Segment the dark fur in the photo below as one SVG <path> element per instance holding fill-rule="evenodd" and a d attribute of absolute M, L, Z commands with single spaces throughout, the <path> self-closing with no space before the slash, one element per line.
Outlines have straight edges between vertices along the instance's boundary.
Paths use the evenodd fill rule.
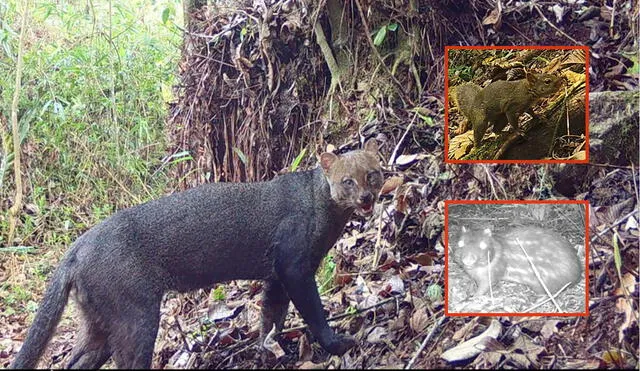
<path fill-rule="evenodd" d="M 267 333 L 274 324 L 281 330 L 290 298 L 319 342 L 329 353 L 342 354 L 356 343 L 352 338 L 335 334 L 328 325 L 324 315 L 314 276 L 320 261 L 342 233 L 344 226 L 359 202 L 379 193 L 381 184 L 362 184 L 363 174 L 352 174 L 358 186 L 345 194 L 352 202 L 335 202 L 331 190 L 345 196 L 342 186 L 343 173 L 334 182 L 325 175 L 334 162 L 359 161 L 358 156 L 365 156 L 370 162 L 374 157 L 377 168 L 358 171 L 381 172 L 376 157 L 367 151 L 357 151 L 354 158 L 327 156 L 322 168 L 280 176 L 269 182 L 208 184 L 117 212 L 78 238 L 55 272 L 23 346 L 13 363 L 12 368 L 31 368 L 36 366 L 61 316 L 70 292 L 74 295 L 82 316 L 82 327 L 68 367 L 79 368 L 98 368 L 112 356 L 119 368 L 150 368 L 159 322 L 162 295 L 168 290 L 187 291 L 234 279 L 265 280 L 262 331 Z"/>

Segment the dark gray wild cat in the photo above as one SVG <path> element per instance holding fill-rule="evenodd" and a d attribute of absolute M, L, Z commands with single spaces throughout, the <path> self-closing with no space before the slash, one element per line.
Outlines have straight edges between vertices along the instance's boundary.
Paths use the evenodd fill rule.
<path fill-rule="evenodd" d="M 234 279 L 265 280 L 261 329 L 262 337 L 274 326 L 281 331 L 290 299 L 322 347 L 331 353 L 341 355 L 355 345 L 355 340 L 347 335 L 338 335 L 328 326 L 318 292 L 314 275 L 320 262 L 339 237 L 353 212 L 370 215 L 383 183 L 375 139 L 369 139 L 363 149 L 339 155 L 324 152 L 320 157 L 320 167 L 309 171 L 286 174 L 267 182 L 251 183 L 221 183 L 207 184 L 120 211 L 90 229 L 76 240 L 53 275 L 29 332 L 11 368 L 34 368 L 53 334 L 71 293 L 81 314 L 80 334 L 67 368 L 99 368 L 112 356 L 118 368 L 150 368 L 159 324 L 161 299 L 167 290 L 183 292 Z"/>

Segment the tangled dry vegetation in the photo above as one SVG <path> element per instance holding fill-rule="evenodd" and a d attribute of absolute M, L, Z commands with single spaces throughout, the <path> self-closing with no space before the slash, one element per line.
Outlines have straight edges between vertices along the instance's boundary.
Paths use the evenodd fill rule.
<path fill-rule="evenodd" d="M 381 40 L 381 53 L 363 36 L 375 30 L 359 21 L 360 2 L 350 2 L 343 8 L 342 2 L 333 0 L 314 5 L 280 1 L 268 6 L 260 2 L 235 9 L 204 7 L 192 14 L 180 66 L 181 83 L 177 92 L 180 98 L 172 108 L 168 125 L 176 156 L 185 155 L 184 149 L 194 153 L 194 161 L 183 161 L 177 171 L 185 186 L 212 180 L 236 181 L 269 179 L 278 171 L 288 168 L 306 147 L 311 155 L 331 144 L 341 143 L 343 151 L 355 146 L 360 138 L 379 135 L 388 150 L 392 150 L 411 121 L 413 129 L 405 145 L 424 150 L 435 148 L 438 138 L 430 133 L 429 125 L 439 109 L 437 100 L 429 95 L 437 86 L 434 63 L 424 63 L 431 59 L 424 29 L 429 20 L 418 5 L 395 10 L 383 2 L 377 3 L 374 14 L 386 14 L 385 18 L 373 17 L 368 21 L 379 29 L 392 27 Z M 372 50 L 378 55 L 385 53 L 385 58 L 394 60 L 389 68 L 372 56 Z M 305 157 L 305 163 L 314 163 L 313 155 Z M 328 44 L 340 46 L 332 52 Z"/>

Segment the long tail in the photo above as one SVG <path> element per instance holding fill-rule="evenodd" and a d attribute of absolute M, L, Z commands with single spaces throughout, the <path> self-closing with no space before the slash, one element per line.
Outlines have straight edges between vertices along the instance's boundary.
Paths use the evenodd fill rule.
<path fill-rule="evenodd" d="M 34 321 L 29 330 L 25 341 L 20 351 L 11 366 L 14 369 L 34 369 L 39 359 L 52 336 L 65 308 L 71 287 L 72 267 L 71 259 L 65 258 L 55 272 L 38 310 Z"/>

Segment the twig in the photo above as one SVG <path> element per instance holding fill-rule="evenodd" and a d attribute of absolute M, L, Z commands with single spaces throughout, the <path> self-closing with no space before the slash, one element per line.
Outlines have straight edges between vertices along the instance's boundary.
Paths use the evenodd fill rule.
<path fill-rule="evenodd" d="M 494 184 L 493 179 L 491 176 L 491 172 L 488 170 L 488 166 L 486 164 L 482 164 L 482 168 L 484 171 L 486 175 L 492 191 L 492 193 L 494 196 L 494 197 L 498 198 L 497 191 Z"/>
<path fill-rule="evenodd" d="M 522 311 L 525 313 L 530 312 L 539 307 L 545 304 L 555 298 L 562 293 L 565 289 L 566 288 L 574 282 L 569 282 L 566 284 L 551 297 L 546 298 L 545 300 L 530 307 Z"/>
<path fill-rule="evenodd" d="M 534 273 L 542 287 L 549 297 L 554 304 L 559 313 L 564 313 L 564 312 L 559 305 L 555 300 L 554 296 L 552 295 L 541 277 L 539 272 L 532 259 L 528 254 L 521 241 L 517 237 L 515 240 L 523 252 Z"/>
<path fill-rule="evenodd" d="M 218 364 L 217 364 L 216 368 L 218 368 L 225 362 L 229 359 L 253 347 L 253 344 L 250 344 L 245 347 L 235 352 L 228 356 L 224 359 Z"/>
<path fill-rule="evenodd" d="M 389 69 L 386 65 L 379 53 L 371 37 L 369 27 L 363 10 L 359 0 L 355 0 L 359 13 L 360 17 L 362 21 L 366 37 L 374 54 L 383 68 L 390 77 L 392 81 L 401 94 L 404 99 L 409 102 L 411 106 L 415 106 L 414 102 L 410 99 L 408 95 L 405 91 L 402 85 L 393 75 Z"/>
<path fill-rule="evenodd" d="M 613 0 L 612 6 L 611 19 L 609 29 L 610 37 L 613 38 L 614 36 L 614 32 L 615 14 L 616 0 Z"/>
<path fill-rule="evenodd" d="M 0 153 L 1 158 L 0 161 L 0 190 L 3 188 L 5 171 L 9 163 L 8 159 L 10 150 L 5 128 L 5 124 L 6 120 L 1 111 L 0 114 L 0 138 L 2 145 L 2 153 Z"/>
<path fill-rule="evenodd" d="M 374 248 L 374 255 L 372 268 L 375 270 L 378 268 L 378 261 L 380 257 L 380 246 L 381 238 L 382 222 L 382 218 L 385 212 L 386 205 L 387 204 L 383 202 L 381 205 L 380 211 L 380 215 L 378 219 L 378 224 L 376 240 Z"/>
<path fill-rule="evenodd" d="M 635 209 L 630 212 L 613 223 L 608 227 L 590 239 L 590 243 L 593 243 L 596 239 L 601 237 L 609 231 L 618 225 L 625 221 L 634 214 L 638 212 L 638 211 L 639 210 Z"/>
<path fill-rule="evenodd" d="M 404 369 L 411 369 L 418 357 L 424 349 L 429 340 L 432 338 L 437 328 L 438 329 L 447 319 L 447 317 L 443 316 L 441 316 L 439 320 L 433 325 L 430 331 L 421 344 L 419 348 Z"/>
<path fill-rule="evenodd" d="M 540 9 L 538 5 L 534 4 L 534 7 L 536 10 L 545 21 L 553 28 L 558 32 L 573 42 L 578 45 L 582 45 L 583 44 L 579 42 L 568 35 L 560 29 L 545 16 Z"/>
<path fill-rule="evenodd" d="M 392 166 L 394 161 L 395 161 L 397 154 L 398 151 L 405 138 L 414 125 L 415 120 L 417 116 L 417 112 L 415 112 L 412 120 L 410 123 L 407 127 L 403 135 L 400 139 L 398 143 L 396 145 L 388 162 L 388 166 Z"/>
<path fill-rule="evenodd" d="M 18 54 L 16 66 L 16 74 L 13 98 L 11 109 L 11 117 L 14 157 L 13 161 L 14 167 L 15 196 L 14 203 L 9 210 L 9 229 L 6 242 L 8 245 L 13 243 L 18 214 L 22 208 L 23 199 L 22 188 L 21 165 L 21 152 L 20 133 L 17 116 L 21 87 L 21 81 L 23 66 L 24 40 L 24 36 L 26 28 L 26 21 L 29 15 L 30 1 L 25 1 L 24 10 L 22 19 L 19 39 Z"/>

